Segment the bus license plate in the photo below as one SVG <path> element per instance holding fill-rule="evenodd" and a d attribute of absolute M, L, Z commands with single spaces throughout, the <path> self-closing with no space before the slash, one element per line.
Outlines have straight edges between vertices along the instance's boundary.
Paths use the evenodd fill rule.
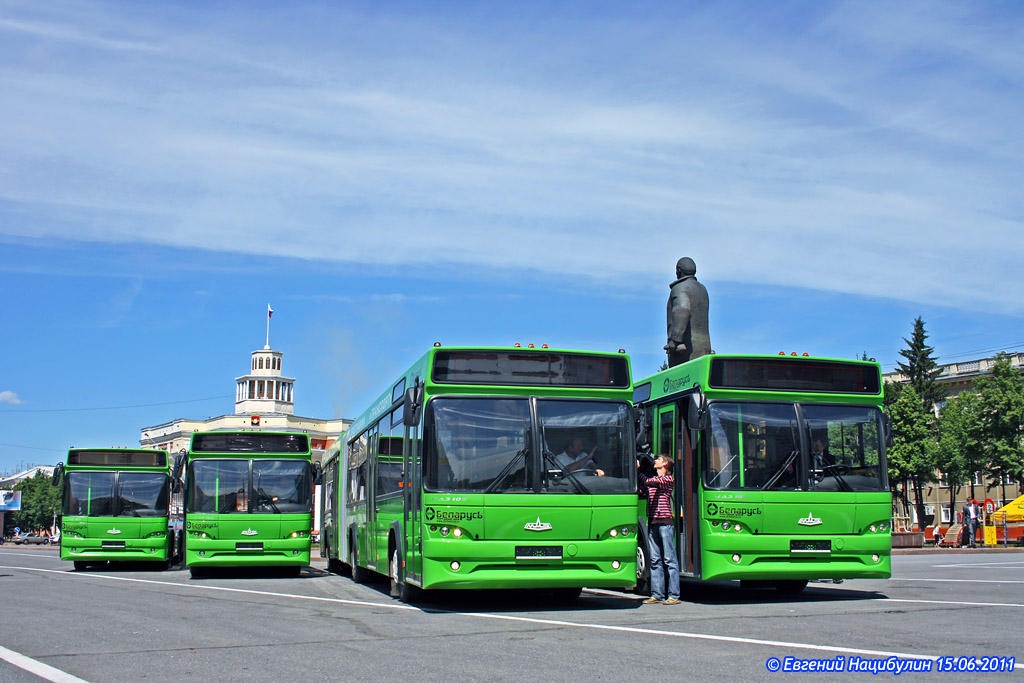
<path fill-rule="evenodd" d="M 831 552 L 831 541 L 826 539 L 824 540 L 791 540 L 790 545 L 790 549 L 791 553 L 808 553 L 827 554 Z"/>
<path fill-rule="evenodd" d="M 126 547 L 125 541 L 102 541 L 101 548 L 122 548 L 122 549 Z"/>
<path fill-rule="evenodd" d="M 236 542 L 236 551 L 263 551 L 263 542 Z"/>
<path fill-rule="evenodd" d="M 562 551 L 562 546 L 515 546 L 515 556 L 517 560 L 546 559 L 556 559 L 560 560 L 563 558 Z"/>

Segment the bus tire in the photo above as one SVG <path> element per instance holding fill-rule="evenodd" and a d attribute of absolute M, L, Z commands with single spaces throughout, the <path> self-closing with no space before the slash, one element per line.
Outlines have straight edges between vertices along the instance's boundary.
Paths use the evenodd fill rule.
<path fill-rule="evenodd" d="M 85 571 L 89 567 L 89 563 L 84 561 L 73 561 L 75 571 Z"/>
<path fill-rule="evenodd" d="M 637 550 L 637 582 L 634 590 L 635 594 L 650 595 L 650 563 L 646 543 L 646 536 L 642 536 L 638 539 Z"/>
<path fill-rule="evenodd" d="M 401 557 L 397 548 L 393 548 L 392 551 L 389 565 L 390 569 L 390 596 L 404 603 L 412 602 L 419 598 L 417 588 L 403 581 L 400 581 L 398 577 L 401 563 Z"/>
<path fill-rule="evenodd" d="M 355 547 L 355 543 L 353 542 L 350 547 L 350 556 L 351 576 L 353 581 L 360 584 L 364 584 L 368 582 L 370 577 L 367 569 L 358 565 L 359 558 L 357 549 Z"/>
<path fill-rule="evenodd" d="M 784 581 L 778 581 L 774 583 L 774 586 L 777 591 L 784 594 L 797 594 L 803 591 L 806 587 L 808 583 L 808 580 L 786 580 Z"/>

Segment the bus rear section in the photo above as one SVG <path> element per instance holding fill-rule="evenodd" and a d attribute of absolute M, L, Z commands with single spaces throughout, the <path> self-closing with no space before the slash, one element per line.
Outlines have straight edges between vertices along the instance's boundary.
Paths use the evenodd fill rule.
<path fill-rule="evenodd" d="M 184 541 L 183 555 L 187 566 L 194 571 L 209 567 L 286 567 L 297 573 L 310 562 L 313 487 L 316 477 L 306 434 L 259 432 L 208 432 L 194 434 L 184 468 L 185 496 Z"/>
<path fill-rule="evenodd" d="M 174 560 L 175 538 L 169 523 L 170 470 L 166 451 L 117 449 L 70 449 L 66 463 L 59 466 L 53 483 L 62 487 L 61 560 L 73 561 L 76 569 L 112 562 L 149 562 L 168 567 Z"/>

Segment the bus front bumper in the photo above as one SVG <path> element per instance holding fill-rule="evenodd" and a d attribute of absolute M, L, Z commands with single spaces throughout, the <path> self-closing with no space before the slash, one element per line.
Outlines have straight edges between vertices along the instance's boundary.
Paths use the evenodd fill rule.
<path fill-rule="evenodd" d="M 168 558 L 168 540 L 166 536 L 158 536 L 141 539 L 127 539 L 121 542 L 113 542 L 102 539 L 76 538 L 65 535 L 61 538 L 60 551 L 61 559 L 67 561 L 92 562 L 113 561 L 136 562 L 166 562 Z"/>
<path fill-rule="evenodd" d="M 708 535 L 703 539 L 701 578 L 708 580 L 852 579 L 857 578 L 885 579 L 891 577 L 891 536 L 885 533 L 808 538 L 795 536 L 761 534 L 755 535 L 721 533 Z M 828 551 L 810 552 L 801 550 L 799 541 L 820 540 L 827 541 Z"/>
<path fill-rule="evenodd" d="M 237 540 L 204 539 L 187 538 L 186 542 L 185 563 L 187 567 L 235 567 L 306 566 L 310 564 L 310 541 L 308 537 L 297 539 L 284 539 L 268 541 L 259 544 L 258 548 L 251 544 L 247 547 Z"/>
<path fill-rule="evenodd" d="M 422 587 L 428 589 L 466 589 L 563 588 L 585 587 L 630 588 L 636 584 L 636 540 L 635 536 L 628 539 L 557 541 L 543 546 L 517 541 L 460 540 L 454 541 L 424 539 L 423 579 Z M 550 557 L 525 557 L 532 552 Z M 527 550 L 541 548 L 546 550 Z"/>

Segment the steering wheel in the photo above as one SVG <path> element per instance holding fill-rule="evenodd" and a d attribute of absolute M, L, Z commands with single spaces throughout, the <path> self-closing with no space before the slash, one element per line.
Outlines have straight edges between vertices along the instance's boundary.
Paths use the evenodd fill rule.
<path fill-rule="evenodd" d="M 827 473 L 835 473 L 841 475 L 845 475 L 850 474 L 851 468 L 844 464 L 835 464 L 833 465 L 828 465 L 824 466 L 823 471 Z"/>

